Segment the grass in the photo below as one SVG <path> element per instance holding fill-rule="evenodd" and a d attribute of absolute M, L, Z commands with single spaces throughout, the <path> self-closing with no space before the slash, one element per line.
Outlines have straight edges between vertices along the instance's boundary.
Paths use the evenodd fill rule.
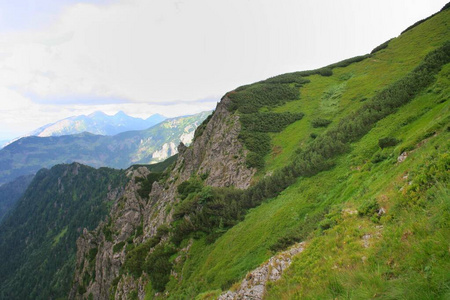
<path fill-rule="evenodd" d="M 231 287 L 250 271 L 274 255 L 273 248 L 281 238 L 295 234 L 307 241 L 307 247 L 279 282 L 269 284 L 267 299 L 318 299 L 341 298 L 364 299 L 376 297 L 383 299 L 436 299 L 450 296 L 450 278 L 446 270 L 450 269 L 449 245 L 450 227 L 448 182 L 433 177 L 449 171 L 449 84 L 450 65 L 446 65 L 440 72 L 435 83 L 405 106 L 379 122 L 367 135 L 351 145 L 351 151 L 337 158 L 335 168 L 308 178 L 301 178 L 274 199 L 270 199 L 248 213 L 244 220 L 226 232 L 212 244 L 206 243 L 205 238 L 194 239 L 183 263 L 175 268 L 182 282 L 172 277 L 167 287 L 169 299 L 191 298 L 208 299 Z M 311 142 L 310 133 L 323 134 L 383 88 L 407 74 L 431 51 L 450 39 L 448 20 L 450 12 L 445 11 L 389 42 L 389 46 L 366 59 L 343 68 L 334 68 L 332 76 L 311 75 L 307 84 L 300 88 L 300 99 L 288 102 L 281 106 L 266 109 L 276 112 L 305 113 L 304 119 L 291 124 L 279 133 L 271 133 L 272 151 L 266 156 L 264 169 L 259 172 L 260 176 L 281 168 L 290 162 L 295 151 Z M 387 212 L 381 216 L 362 216 L 345 212 L 357 210 L 369 201 L 374 201 Z M 394 137 L 400 142 L 396 145 L 382 150 L 378 144 L 379 138 Z M 328 119 L 332 121 L 328 128 L 312 128 L 311 121 L 316 118 Z M 397 157 L 406 149 L 409 157 L 402 163 L 397 163 Z M 382 160 L 373 162 L 376 155 L 382 155 Z"/>
<path fill-rule="evenodd" d="M 313 119 L 319 117 L 334 120 L 346 114 L 350 111 L 358 109 L 361 104 L 360 100 L 370 98 L 389 83 L 397 80 L 412 70 L 425 56 L 429 52 L 449 39 L 448 11 L 434 16 L 432 22 L 426 22 L 401 36 L 392 40 L 387 49 L 376 53 L 373 57 L 350 65 L 345 68 L 337 68 L 333 69 L 334 76 L 326 77 L 317 75 L 309 76 L 310 82 L 301 88 L 301 100 L 289 102 L 283 106 L 276 108 L 276 112 L 303 112 L 306 116 L 300 121 L 292 124 L 279 134 L 272 136 L 273 149 L 277 149 L 276 154 L 269 154 L 266 158 L 266 171 L 272 171 L 287 164 L 296 148 L 310 141 L 310 132 L 320 133 L 324 130 L 312 129 L 310 124 Z M 321 102 L 317 101 L 329 93 L 330 89 L 336 89 L 340 86 L 346 86 L 340 98 L 339 113 L 330 119 L 321 106 Z"/>

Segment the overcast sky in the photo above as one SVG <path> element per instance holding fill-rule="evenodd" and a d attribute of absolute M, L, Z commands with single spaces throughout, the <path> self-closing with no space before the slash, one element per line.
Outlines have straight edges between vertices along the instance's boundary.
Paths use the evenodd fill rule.
<path fill-rule="evenodd" d="M 436 12 L 444 6 L 447 0 L 341 0 L 178 0 L 174 1 L 166 0 L 0 0 L 0 140 L 21 136 L 38 127 L 72 115 L 87 114 L 97 110 L 112 114 L 121 109 L 132 116 L 145 117 L 157 113 L 169 116 L 185 115 L 212 109 L 224 93 L 239 86 L 282 73 L 315 68 L 347 58 L 367 53 L 386 40 L 399 35 L 407 26 Z"/>

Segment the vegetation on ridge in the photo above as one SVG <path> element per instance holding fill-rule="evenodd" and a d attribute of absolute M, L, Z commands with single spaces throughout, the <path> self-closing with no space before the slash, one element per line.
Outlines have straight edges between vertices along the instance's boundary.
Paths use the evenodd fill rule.
<path fill-rule="evenodd" d="M 200 293 L 214 295 L 227 288 L 273 254 L 271 250 L 282 249 L 294 241 L 311 239 L 317 236 L 317 242 L 326 239 L 330 242 L 309 252 L 307 259 L 311 264 L 302 269 L 304 281 L 314 291 L 308 294 L 294 293 L 302 288 L 295 274 L 287 275 L 285 285 L 279 288 L 273 283 L 268 290 L 277 298 L 303 295 L 310 298 L 345 296 L 351 285 L 346 286 L 345 279 L 328 277 L 327 274 L 338 274 L 330 271 L 332 261 L 326 263 L 315 259 L 314 253 L 334 253 L 334 230 L 350 225 L 363 225 L 363 229 L 351 236 L 354 241 L 351 248 L 345 245 L 346 238 L 344 230 L 337 245 L 348 252 L 339 252 L 344 261 L 353 254 L 357 257 L 350 262 L 350 266 L 363 264 L 361 253 L 362 236 L 373 227 L 391 218 L 390 203 L 397 198 L 387 201 L 382 194 L 392 191 L 392 183 L 405 176 L 403 172 L 430 160 L 427 154 L 434 156 L 433 151 L 445 152 L 448 147 L 448 82 L 448 32 L 445 22 L 447 16 L 440 14 L 400 38 L 392 40 L 384 51 L 378 51 L 373 58 L 335 71 L 332 77 L 313 75 L 308 79 L 312 81 L 301 88 L 302 97 L 271 108 L 270 112 L 304 112 L 307 119 L 320 118 L 331 120 L 329 128 L 316 128 L 317 137 L 314 141 L 309 138 L 312 127 L 310 122 L 296 122 L 277 133 L 269 135 L 270 155 L 266 156 L 264 171 L 273 171 L 276 179 L 277 170 L 288 179 L 289 171 L 297 174 L 311 176 L 293 180 L 287 189 L 280 193 L 271 191 L 268 176 L 262 179 L 254 186 L 265 187 L 253 197 L 260 200 L 270 195 L 276 197 L 249 211 L 245 218 L 239 213 L 241 220 L 224 234 L 223 215 L 214 214 L 213 205 L 221 205 L 214 198 L 204 202 L 204 188 L 183 198 L 193 205 L 190 211 L 195 213 L 195 220 L 208 220 L 206 224 L 218 225 L 215 230 L 208 226 L 196 225 L 201 230 L 191 235 L 194 239 L 185 262 L 173 268 L 184 279 L 180 281 L 172 277 L 166 287 L 169 298 L 193 298 Z M 338 97 L 339 105 L 331 111 L 320 107 L 320 91 L 325 92 L 328 87 L 345 82 L 347 86 Z M 398 139 L 398 144 L 381 150 L 378 142 L 387 137 Z M 398 165 L 397 158 L 402 152 L 412 150 L 420 147 L 404 162 Z M 436 263 L 447 259 L 441 256 L 433 266 L 437 273 L 445 269 L 445 265 L 437 268 Z M 403 57 L 403 64 L 393 66 L 388 62 Z M 378 207 L 387 210 L 386 215 L 372 214 Z M 376 294 L 372 286 L 366 285 L 369 298 Z M 397 284 L 397 295 L 405 295 L 406 289 Z M 417 66 L 427 53 L 440 46 L 439 50 L 429 54 L 421 65 Z M 363 124 L 362 128 L 347 125 L 341 119 L 357 124 Z M 378 155 L 385 157 L 381 162 L 372 163 L 372 159 Z M 425 148 L 419 146 L 430 138 L 435 140 Z M 378 289 L 386 284 L 387 277 L 382 277 Z M 435 295 L 446 294 L 445 285 Z M 213 213 L 201 217 L 202 209 Z M 342 270 L 339 257 L 334 255 L 338 263 L 338 270 Z M 435 282 L 446 282 L 439 274 Z M 318 271 L 318 276 L 313 277 L 308 271 Z M 381 69 L 385 77 L 374 75 Z M 448 172 L 448 165 L 441 163 L 444 171 Z M 241 199 L 233 194 L 226 199 Z M 405 265 L 400 260 L 391 266 Z M 373 272 L 369 269 L 364 271 L 367 277 Z M 351 284 L 358 284 L 358 278 L 353 278 Z M 314 115 L 307 109 L 315 106 Z M 323 151 L 321 144 L 331 146 Z M 181 241 L 180 247 L 186 246 L 187 241 Z M 393 84 L 383 90 L 387 82 Z M 300 145 L 302 151 L 293 152 Z M 444 183 L 443 189 L 448 191 L 448 185 Z M 292 169 L 286 168 L 293 160 Z M 317 90 L 314 99 L 310 93 Z M 446 249 L 442 242 L 438 248 Z M 217 191 L 221 196 L 227 191 Z M 351 213 L 360 210 L 361 215 Z M 211 242 L 213 236 L 221 235 Z M 393 222 L 392 228 L 399 225 Z M 328 266 L 320 269 L 321 264 Z M 386 295 L 395 295 L 388 291 Z M 416 267 L 423 263 L 418 261 Z"/>
<path fill-rule="evenodd" d="M 75 267 L 76 241 L 83 227 L 89 230 L 93 230 L 109 211 L 112 204 L 112 199 L 108 199 L 108 194 L 125 185 L 126 181 L 124 172 L 107 168 L 96 169 L 75 163 L 70 165 L 58 165 L 49 170 L 45 169 L 38 172 L 14 210 L 4 219 L 0 226 L 0 256 L 2 260 L 0 267 L 0 299 L 45 299 L 63 297 L 67 297 Z"/>

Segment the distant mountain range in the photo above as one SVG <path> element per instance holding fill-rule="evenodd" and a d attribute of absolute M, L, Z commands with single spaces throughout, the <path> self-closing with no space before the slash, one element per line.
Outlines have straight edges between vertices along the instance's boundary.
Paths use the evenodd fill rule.
<path fill-rule="evenodd" d="M 0 150 L 0 185 L 10 181 L 22 175 L 32 174 L 44 167 L 48 168 L 61 163 L 79 162 L 94 167 L 106 166 L 116 168 L 126 168 L 133 164 L 142 163 L 152 163 L 161 161 L 177 153 L 177 145 L 181 142 L 189 144 L 193 137 L 195 129 L 211 112 L 203 112 L 195 115 L 168 119 L 148 129 L 122 132 L 113 136 L 97 135 L 87 132 L 71 135 L 43 137 L 33 136 L 22 138 L 8 145 Z"/>
<path fill-rule="evenodd" d="M 159 114 L 155 114 L 146 119 L 132 117 L 121 111 L 111 116 L 99 111 L 93 113 L 88 115 L 82 115 L 70 117 L 41 127 L 30 133 L 29 135 L 43 137 L 67 135 L 85 132 L 101 135 L 114 135 L 122 132 L 134 130 L 142 130 L 153 126 L 165 120 L 167 118 Z"/>

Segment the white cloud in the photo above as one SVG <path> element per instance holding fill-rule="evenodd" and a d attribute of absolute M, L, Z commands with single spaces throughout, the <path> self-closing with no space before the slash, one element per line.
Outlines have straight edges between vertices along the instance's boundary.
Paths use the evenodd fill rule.
<path fill-rule="evenodd" d="M 409 25 L 437 11 L 447 1 L 415 1 L 307 0 L 298 1 L 242 0 L 192 0 L 186 1 L 152 0 L 124 0 L 105 5 L 81 3 L 66 7 L 54 23 L 44 29 L 0 33 L 0 70 L 1 106 L 14 101 L 26 107 L 0 111 L 0 120 L 28 118 L 30 124 L 44 125 L 47 120 L 55 121 L 68 115 L 85 111 L 122 109 L 138 116 L 157 112 L 171 116 L 196 112 L 215 107 L 213 102 L 198 104 L 197 99 L 218 98 L 226 92 L 238 86 L 285 72 L 315 68 L 349 57 L 369 52 L 373 47 L 398 34 Z M 87 95 L 93 97 L 124 99 L 131 104 L 80 105 L 54 105 L 55 100 Z M 34 95 L 40 99 L 39 105 L 32 102 L 33 98 L 25 99 L 22 95 Z M 19 129 L 21 122 L 11 122 L 9 126 Z M 171 106 L 164 103 L 177 101 L 177 105 Z M 28 113 L 17 114 L 21 109 Z M 0 121 L 0 126 L 6 126 L 4 121 Z"/>

